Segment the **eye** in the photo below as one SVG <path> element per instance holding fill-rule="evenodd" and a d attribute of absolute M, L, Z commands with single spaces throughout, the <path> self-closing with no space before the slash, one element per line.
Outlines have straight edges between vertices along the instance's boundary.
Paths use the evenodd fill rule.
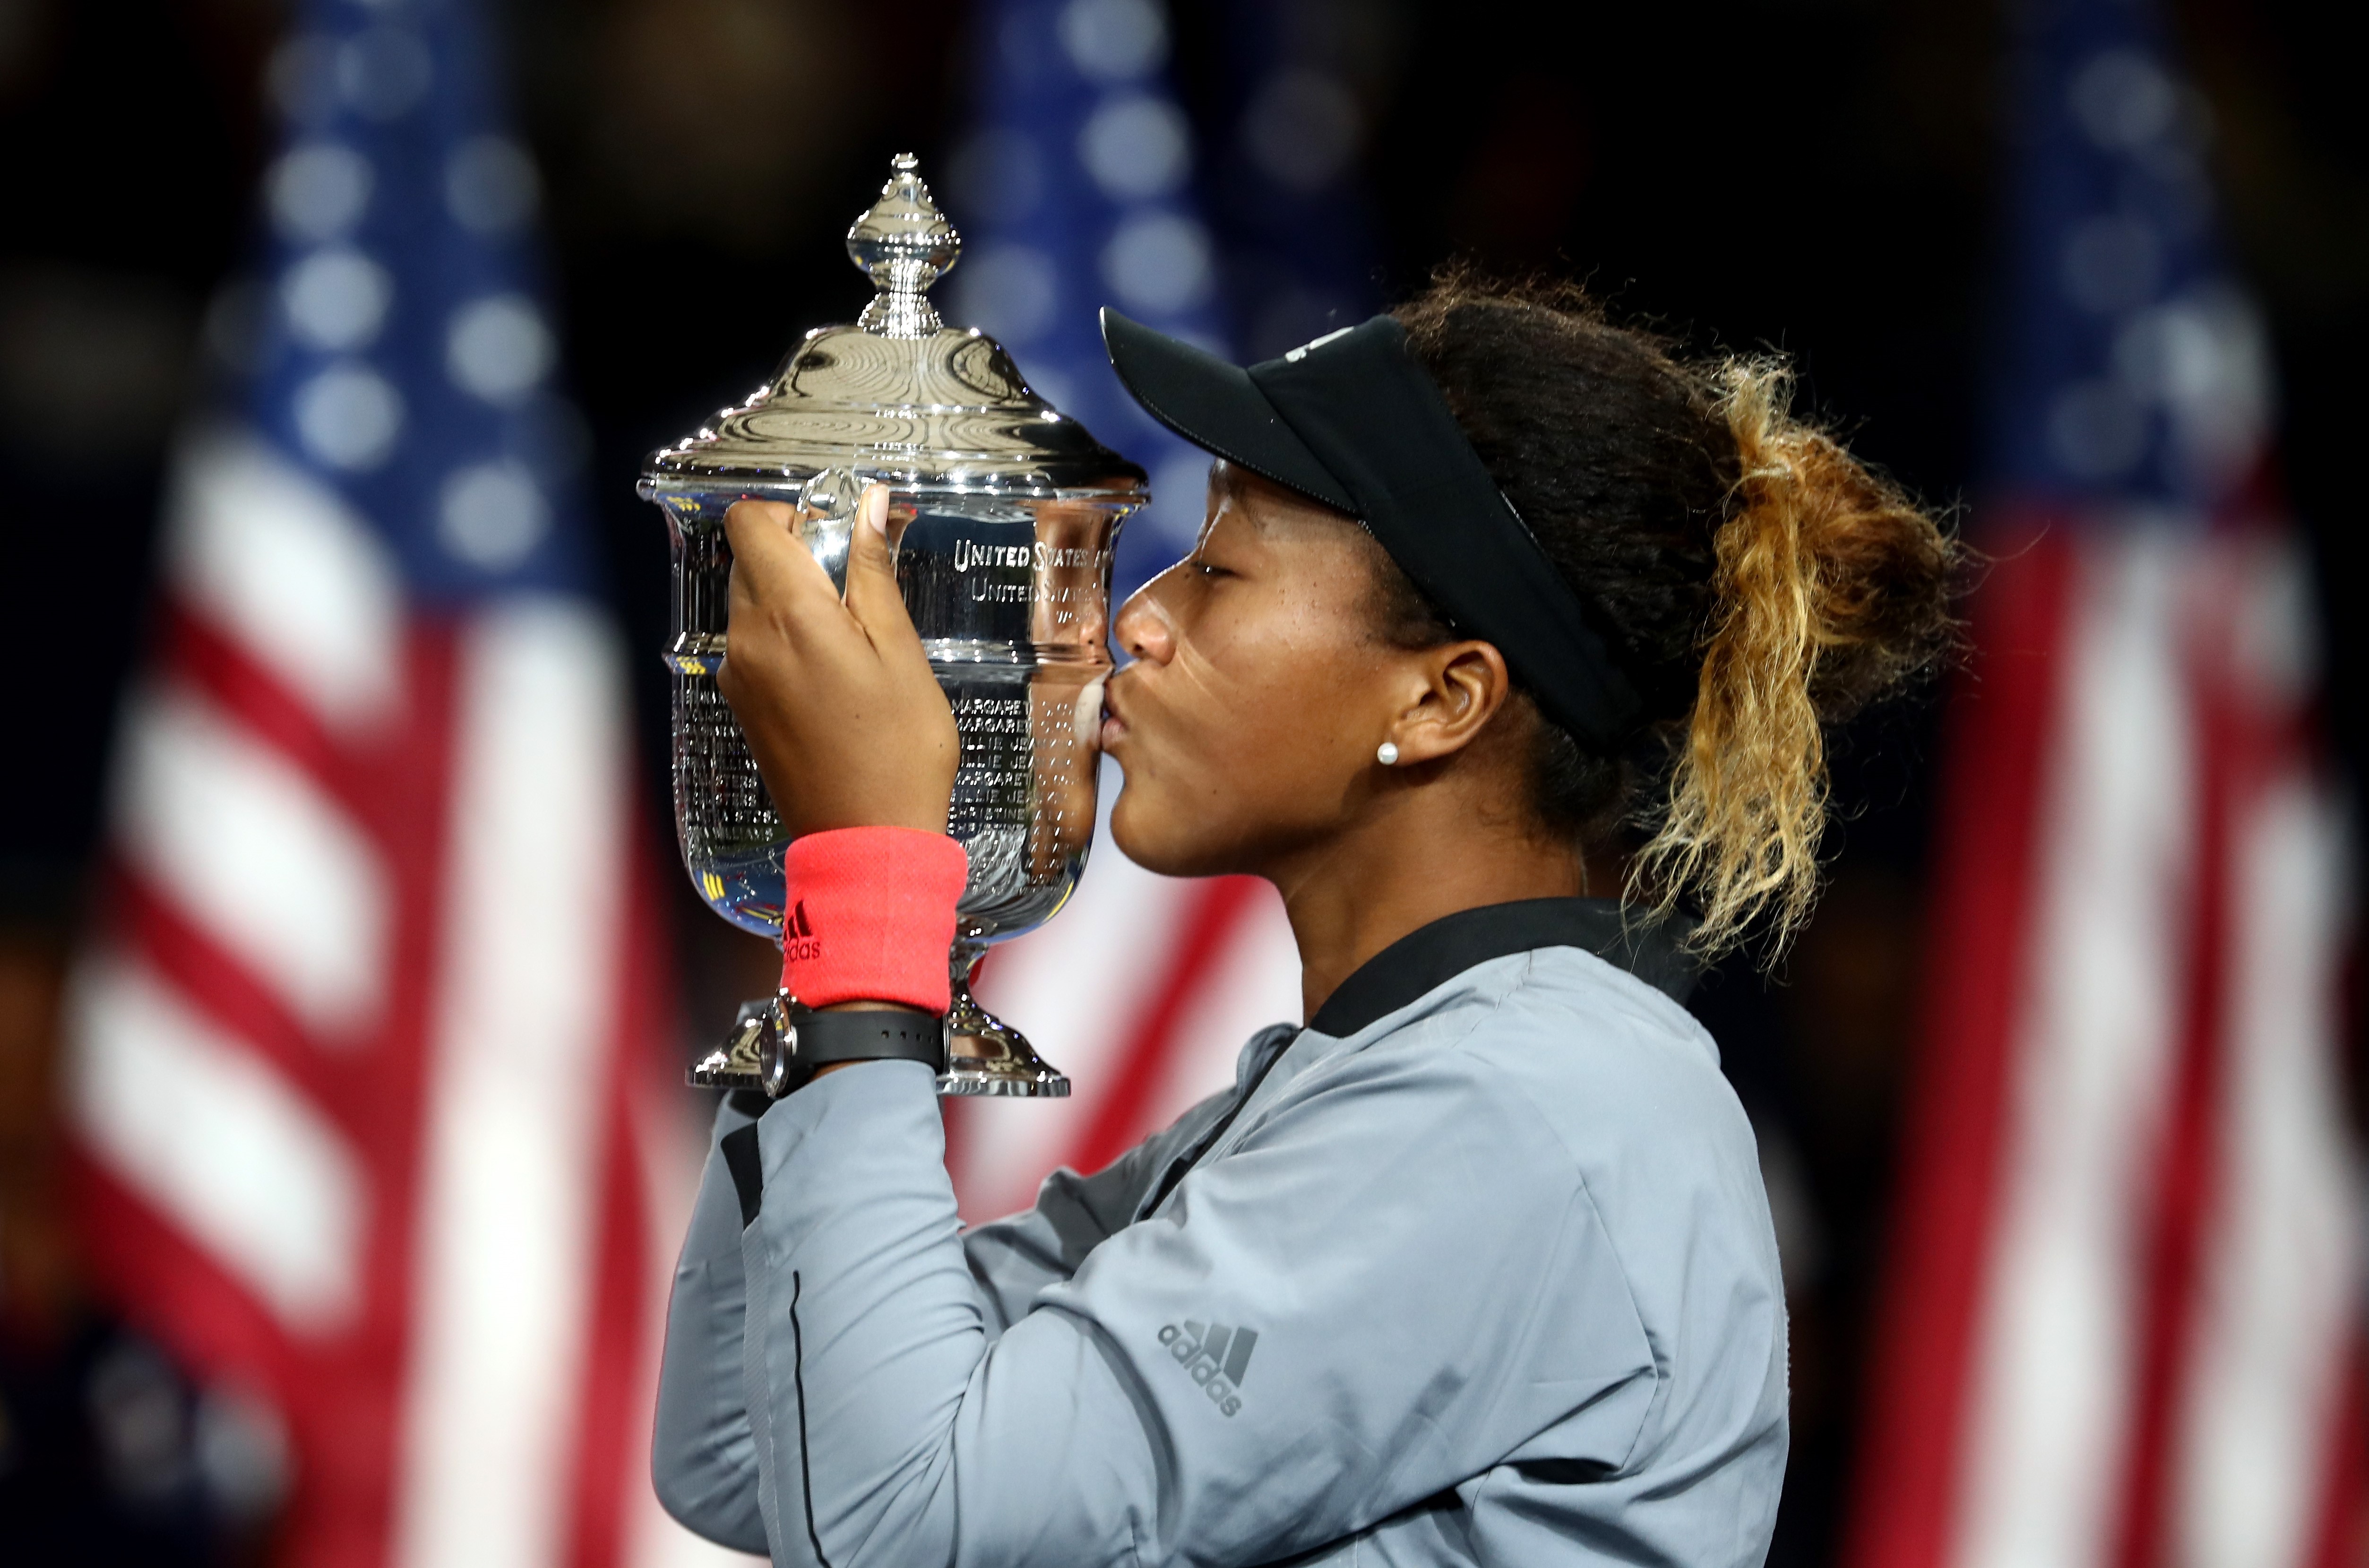
<path fill-rule="evenodd" d="M 1195 557 L 1192 564 L 1196 575 L 1206 580 L 1235 575 L 1228 569 L 1203 558 Z"/>

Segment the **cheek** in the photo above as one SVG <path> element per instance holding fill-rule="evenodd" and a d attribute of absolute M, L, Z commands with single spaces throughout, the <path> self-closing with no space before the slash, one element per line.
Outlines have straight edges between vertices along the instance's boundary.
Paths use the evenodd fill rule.
<path fill-rule="evenodd" d="M 1288 603 L 1249 606 L 1262 612 L 1209 618 L 1179 638 L 1174 657 L 1162 672 L 1162 723 L 1146 734 L 1113 818 L 1123 849 L 1156 870 L 1222 864 L 1230 851 L 1319 826 L 1338 809 L 1352 771 L 1347 733 L 1362 725 L 1361 688 L 1373 675 L 1372 651 L 1360 641 L 1335 634 L 1319 610 Z"/>
<path fill-rule="evenodd" d="M 1336 719 L 1341 700 L 1351 696 L 1354 647 L 1344 646 L 1317 607 L 1278 595 L 1230 607 L 1181 639 L 1170 672 L 1173 684 L 1182 688 L 1181 708 L 1191 715 L 1195 744 L 1215 772 L 1229 767 L 1253 767 L 1262 776 L 1292 771 L 1323 750 L 1321 741 L 1328 723 Z"/>

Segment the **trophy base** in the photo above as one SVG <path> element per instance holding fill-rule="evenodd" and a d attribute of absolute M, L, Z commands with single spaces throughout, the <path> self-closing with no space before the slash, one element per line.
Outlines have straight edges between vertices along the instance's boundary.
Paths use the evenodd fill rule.
<path fill-rule="evenodd" d="M 987 1012 L 972 995 L 969 980 L 985 949 L 975 940 L 957 938 L 950 955 L 949 1067 L 937 1082 L 941 1095 L 1036 1097 L 1067 1097 L 1070 1093 L 1070 1081 L 1039 1057 L 1024 1036 Z"/>
<path fill-rule="evenodd" d="M 969 993 L 967 984 L 957 984 L 950 1018 L 949 1068 L 937 1080 L 937 1093 L 950 1096 L 1064 1097 L 1070 1093 L 1070 1082 L 1039 1057 L 1024 1036 L 982 1010 Z M 686 1082 L 694 1087 L 768 1093 L 762 1069 L 764 1038 L 774 1003 L 769 998 L 743 1002 L 734 1026 L 719 1046 L 704 1056 L 686 1071 Z"/>
<path fill-rule="evenodd" d="M 943 1095 L 1036 1097 L 1067 1097 L 1070 1093 L 1070 1081 L 1040 1059 L 1024 1036 L 980 1012 L 977 1017 L 986 1027 L 966 1027 L 964 1021 L 956 1018 L 950 1044 L 950 1068 L 938 1079 L 938 1093 Z"/>
<path fill-rule="evenodd" d="M 692 1087 L 764 1092 L 761 1070 L 761 1046 L 772 1006 L 772 998 L 742 1002 L 735 1024 L 721 1045 L 700 1058 L 686 1072 L 686 1082 Z"/>

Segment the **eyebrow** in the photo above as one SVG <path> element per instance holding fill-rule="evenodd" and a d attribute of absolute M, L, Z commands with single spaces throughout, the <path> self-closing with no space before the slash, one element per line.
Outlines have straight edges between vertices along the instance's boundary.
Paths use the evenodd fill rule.
<path fill-rule="evenodd" d="M 1253 473 L 1229 463 L 1222 477 L 1212 480 L 1212 494 L 1231 499 L 1256 533 L 1270 536 L 1322 525 L 1345 526 L 1370 538 L 1370 531 L 1357 519 L 1262 476 L 1255 487 L 1234 475 Z M 1273 509 L 1264 504 L 1271 498 L 1278 503 Z"/>

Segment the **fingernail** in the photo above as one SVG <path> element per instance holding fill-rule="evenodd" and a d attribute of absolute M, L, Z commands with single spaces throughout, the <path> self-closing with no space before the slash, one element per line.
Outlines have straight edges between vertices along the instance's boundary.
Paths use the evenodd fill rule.
<path fill-rule="evenodd" d="M 864 521 L 869 528 L 885 537 L 888 506 L 888 496 L 886 488 L 876 486 L 865 493 L 864 503 Z"/>

